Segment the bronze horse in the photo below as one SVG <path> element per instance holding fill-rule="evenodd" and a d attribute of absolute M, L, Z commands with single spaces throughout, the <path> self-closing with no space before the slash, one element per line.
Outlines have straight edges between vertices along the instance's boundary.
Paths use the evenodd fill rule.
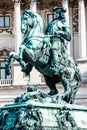
<path fill-rule="evenodd" d="M 71 57 L 67 54 L 68 55 L 68 59 L 65 60 L 69 61 L 69 65 L 64 59 L 62 60 L 66 62 L 63 65 L 61 61 L 60 63 L 61 69 L 59 68 L 60 70 L 58 74 L 54 75 L 54 73 L 49 69 L 51 64 L 51 59 L 50 48 L 51 48 L 50 37 L 52 36 L 45 34 L 45 26 L 43 20 L 39 14 L 35 13 L 30 10 L 25 10 L 22 15 L 21 24 L 21 32 L 25 35 L 25 39 L 24 39 L 19 48 L 19 54 L 15 53 L 16 52 L 11 52 L 8 57 L 6 61 L 6 71 L 8 75 L 10 72 L 10 63 L 12 58 L 16 59 L 20 64 L 22 68 L 22 71 L 25 72 L 26 75 L 29 75 L 33 67 L 33 66 L 41 73 L 42 73 L 45 79 L 47 85 L 50 89 L 50 95 L 53 95 L 58 93 L 58 91 L 56 88 L 56 83 L 59 83 L 60 81 L 64 88 L 64 94 L 63 92 L 62 97 L 66 102 L 70 103 L 73 103 L 76 93 L 81 84 L 81 78 L 80 73 L 78 69 L 75 65 Z"/>

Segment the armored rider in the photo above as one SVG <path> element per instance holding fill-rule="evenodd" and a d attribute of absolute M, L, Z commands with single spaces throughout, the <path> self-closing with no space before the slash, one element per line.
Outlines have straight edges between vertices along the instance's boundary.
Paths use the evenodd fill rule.
<path fill-rule="evenodd" d="M 71 39 L 70 31 L 68 25 L 67 26 L 65 16 L 66 8 L 62 7 L 58 7 L 56 5 L 53 9 L 54 13 L 55 13 L 55 17 L 53 21 L 49 23 L 46 29 L 46 34 L 50 35 L 50 39 L 52 47 L 51 45 L 51 65 L 50 69 L 51 69 L 54 75 L 58 74 L 60 70 L 60 68 L 62 69 L 61 59 L 63 59 L 63 55 L 66 55 L 63 53 L 66 53 L 66 49 L 65 40 L 68 41 L 72 40 Z"/>

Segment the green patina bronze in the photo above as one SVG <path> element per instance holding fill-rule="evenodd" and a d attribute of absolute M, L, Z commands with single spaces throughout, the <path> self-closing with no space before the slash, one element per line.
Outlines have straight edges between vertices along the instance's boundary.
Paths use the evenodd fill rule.
<path fill-rule="evenodd" d="M 10 72 L 10 63 L 12 58 L 16 59 L 20 64 L 23 72 L 27 75 L 29 75 L 32 70 L 33 66 L 41 73 L 42 73 L 45 79 L 46 83 L 50 89 L 50 92 L 47 94 L 36 88 L 32 86 L 28 86 L 27 91 L 27 93 L 25 93 L 19 97 L 16 98 L 14 103 L 5 105 L 4 106 L 0 108 L 0 130 L 86 130 L 87 128 L 87 107 L 74 105 L 70 105 L 72 104 L 75 98 L 76 93 L 81 84 L 81 77 L 79 69 L 76 66 L 72 58 L 68 55 L 67 48 L 67 42 L 71 40 L 71 37 L 69 28 L 66 22 L 65 15 L 66 9 L 62 7 L 58 7 L 54 6 L 53 10 L 55 14 L 55 19 L 51 22 L 49 23 L 47 27 L 45 25 L 40 15 L 30 10 L 25 10 L 22 15 L 21 24 L 21 31 L 24 35 L 25 37 L 19 48 L 19 53 L 11 52 L 8 57 L 6 63 L 6 71 L 8 75 Z M 60 81 L 64 88 L 64 92 L 60 97 L 56 88 L 56 83 L 59 83 Z M 57 94 L 57 98 L 53 98 L 52 95 L 54 95 Z"/>
<path fill-rule="evenodd" d="M 83 106 L 73 105 L 69 104 L 62 100 L 58 98 L 55 98 L 51 97 L 40 90 L 35 88 L 32 86 L 28 86 L 27 91 L 27 93 L 25 93 L 19 97 L 16 98 L 14 104 L 9 104 L 5 105 L 2 107 L 0 107 L 0 130 L 87 130 L 87 107 Z"/>
<path fill-rule="evenodd" d="M 6 71 L 8 75 L 10 72 L 10 62 L 12 58 L 16 59 L 20 64 L 22 68 L 22 71 L 25 72 L 26 75 L 29 75 L 33 67 L 34 66 L 38 71 L 42 73 L 45 78 L 46 83 L 50 89 L 49 95 L 54 95 L 58 93 L 58 91 L 56 88 L 56 83 L 57 83 L 61 82 L 64 87 L 64 93 L 61 98 L 70 103 L 73 103 L 75 96 L 76 93 L 81 84 L 81 78 L 79 70 L 76 66 L 74 62 L 67 52 L 67 43 L 64 41 L 70 41 L 71 39 L 70 31 L 68 26 L 66 22 L 65 15 L 66 9 L 62 7 L 54 7 L 53 10 L 55 13 L 55 19 L 51 22 L 49 23 L 47 27 L 44 24 L 43 20 L 40 15 L 30 10 L 25 10 L 22 15 L 21 22 L 21 31 L 24 35 L 25 37 L 19 48 L 19 54 L 12 52 L 10 53 L 6 62 Z"/>

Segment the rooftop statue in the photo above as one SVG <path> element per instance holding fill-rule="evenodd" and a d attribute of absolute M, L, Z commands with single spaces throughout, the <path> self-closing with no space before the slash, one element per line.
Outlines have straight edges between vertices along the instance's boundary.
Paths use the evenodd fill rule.
<path fill-rule="evenodd" d="M 49 23 L 47 27 L 45 25 L 40 15 L 30 10 L 25 10 L 22 15 L 21 22 L 21 32 L 24 34 L 25 38 L 21 44 L 19 48 L 19 54 L 15 53 L 16 52 L 11 52 L 8 57 L 6 63 L 6 71 L 8 75 L 10 72 L 10 63 L 12 58 L 16 59 L 20 64 L 23 72 L 27 75 L 29 75 L 32 70 L 33 66 L 41 73 L 42 73 L 45 79 L 47 85 L 50 89 L 50 91 L 48 94 L 52 96 L 53 95 L 58 94 L 58 90 L 56 88 L 56 83 L 57 83 L 61 82 L 64 88 L 64 92 L 61 97 L 64 100 L 69 103 L 73 103 L 76 93 L 81 84 L 81 78 L 79 70 L 76 66 L 73 60 L 68 54 L 67 49 L 67 45 L 65 41 L 70 41 L 71 39 L 70 31 L 68 26 L 66 22 L 65 15 L 66 9 L 63 7 L 54 7 L 53 10 L 55 14 L 55 19 L 51 22 Z"/>

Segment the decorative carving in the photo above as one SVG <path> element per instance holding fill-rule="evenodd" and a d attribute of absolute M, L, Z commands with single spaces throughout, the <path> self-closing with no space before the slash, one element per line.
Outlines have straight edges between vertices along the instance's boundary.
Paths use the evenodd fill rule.
<path fill-rule="evenodd" d="M 20 0 L 13 0 L 14 3 L 20 3 L 22 1 Z"/>
<path fill-rule="evenodd" d="M 0 3 L 0 12 L 2 12 L 2 14 L 6 14 L 9 10 L 13 10 L 14 6 L 13 8 L 13 4 L 9 3 L 11 4 L 2 3 L 1 5 Z"/>
<path fill-rule="evenodd" d="M 6 58 L 9 54 L 9 53 L 12 51 L 6 48 L 2 48 L 4 49 L 0 50 L 0 58 Z"/>
<path fill-rule="evenodd" d="M 0 124 L 1 122 L 2 124 L 0 125 L 0 129 L 9 130 L 20 130 L 18 129 L 23 130 L 34 130 L 38 129 L 36 130 L 41 130 L 42 124 L 42 115 L 38 108 L 34 108 L 34 109 L 27 106 L 27 108 L 11 109 L 4 114 L 3 113 L 1 110 L 0 115 L 3 115 L 2 119 L 0 116 L 1 120 Z"/>
<path fill-rule="evenodd" d="M 54 1 L 44 2 L 42 0 L 41 4 L 40 2 L 37 2 L 38 8 L 42 9 L 51 8 L 54 6 L 61 6 L 61 2 L 57 1 L 59 2 Z"/>
<path fill-rule="evenodd" d="M 69 0 L 69 5 L 72 9 L 72 23 L 73 25 L 72 24 L 73 28 L 73 32 L 78 32 L 78 0 Z"/>
<path fill-rule="evenodd" d="M 59 130 L 79 130 L 79 129 L 71 113 L 71 110 L 70 110 L 65 107 L 63 109 L 62 107 L 59 111 L 58 109 L 56 116 L 55 114 L 57 121 Z"/>
<path fill-rule="evenodd" d="M 12 36 L 12 29 L 10 27 L 9 29 L 5 28 L 0 28 L 0 33 L 4 32 L 5 30 L 8 34 L 9 32 Z"/>
<path fill-rule="evenodd" d="M 82 126 L 83 122 L 87 127 L 87 122 L 86 118 L 87 114 L 87 107 L 83 107 L 75 105 L 68 104 L 62 100 L 58 98 L 58 99 L 51 97 L 35 87 L 31 86 L 29 86 L 27 90 L 29 91 L 20 96 L 15 99 L 15 103 L 11 104 L 6 104 L 5 106 L 1 107 L 0 108 L 0 130 L 83 130 Z M 79 113 L 77 113 L 81 111 L 81 115 L 81 117 L 83 112 L 83 116 L 85 118 L 81 120 L 78 120 L 78 114 L 80 115 L 80 113 Z M 50 122 L 52 124 L 49 129 Z M 52 121 L 48 119 L 50 119 L 51 117 Z M 79 125 L 80 124 L 82 125 Z"/>

